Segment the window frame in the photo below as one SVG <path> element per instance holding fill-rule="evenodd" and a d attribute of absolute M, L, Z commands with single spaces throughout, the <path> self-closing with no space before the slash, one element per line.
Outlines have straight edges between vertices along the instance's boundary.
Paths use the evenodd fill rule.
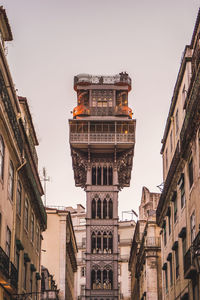
<path fill-rule="evenodd" d="M 13 201 L 14 191 L 14 166 L 12 161 L 10 160 L 8 172 L 8 196 L 11 201 Z"/>
<path fill-rule="evenodd" d="M 5 146 L 4 141 L 2 136 L 0 134 L 0 179 L 3 180 L 4 176 L 4 171 L 5 155 Z"/>

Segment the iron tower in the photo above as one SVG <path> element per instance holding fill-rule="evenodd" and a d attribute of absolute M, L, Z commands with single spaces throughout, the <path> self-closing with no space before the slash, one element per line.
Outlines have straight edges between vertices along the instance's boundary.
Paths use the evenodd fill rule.
<path fill-rule="evenodd" d="M 86 250 L 86 282 L 85 299 L 90 300 L 118 300 L 118 260 L 119 256 L 118 249 L 118 192 L 124 187 L 128 187 L 130 183 L 135 140 L 135 130 L 136 122 L 132 117 L 132 111 L 128 106 L 128 93 L 131 89 L 131 80 L 126 72 L 113 76 L 94 76 L 86 74 L 80 74 L 74 77 L 74 88 L 77 93 L 77 105 L 73 111 L 73 119 L 69 119 L 71 153 L 74 172 L 75 185 L 83 188 L 86 192 L 86 239 L 87 243 Z"/>

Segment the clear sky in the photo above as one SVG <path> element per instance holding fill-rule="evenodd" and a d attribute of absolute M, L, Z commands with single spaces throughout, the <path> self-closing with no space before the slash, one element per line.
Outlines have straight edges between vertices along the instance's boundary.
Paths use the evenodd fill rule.
<path fill-rule="evenodd" d="M 68 119 L 72 117 L 71 111 L 76 105 L 76 95 L 73 89 L 73 76 L 80 73 L 113 75 L 126 70 L 132 78 L 132 90 L 129 96 L 129 105 L 133 110 L 137 122 L 136 131 L 136 142 L 131 184 L 130 188 L 125 188 L 119 195 L 120 218 L 121 211 L 133 209 L 137 211 L 140 202 L 142 187 L 145 186 L 154 192 L 159 192 L 157 186 L 162 183 L 162 162 L 160 153 L 162 136 L 176 79 L 180 65 L 181 58 L 185 45 L 190 43 L 193 30 L 200 2 L 199 0 L 49 0 L 1 0 L 2 4 L 6 10 L 13 34 L 14 40 L 8 44 L 8 53 L 7 57 L 15 85 L 19 95 L 27 97 L 40 144 L 38 150 L 40 174 L 44 165 L 51 180 L 47 185 L 47 205 L 75 206 L 79 203 L 85 205 L 85 193 L 81 188 L 75 188 L 70 153 Z"/>

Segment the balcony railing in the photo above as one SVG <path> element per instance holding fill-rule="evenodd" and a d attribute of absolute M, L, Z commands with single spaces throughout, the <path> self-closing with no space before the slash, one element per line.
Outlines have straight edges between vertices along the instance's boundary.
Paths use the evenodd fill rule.
<path fill-rule="evenodd" d="M 102 142 L 114 144 L 119 143 L 134 143 L 134 134 L 128 134 L 130 133 L 125 134 L 115 133 L 70 133 L 70 143 L 100 143 Z"/>
<path fill-rule="evenodd" d="M 18 272 L 16 268 L 15 267 L 11 261 L 10 263 L 10 282 L 12 286 L 16 289 L 17 289 L 18 283 Z"/>
<path fill-rule="evenodd" d="M 186 253 L 184 257 L 184 278 L 193 278 L 194 274 L 196 273 L 196 269 L 194 263 L 194 254 L 196 250 L 199 247 L 200 243 L 200 231 L 199 231 L 191 246 Z"/>
<path fill-rule="evenodd" d="M 161 245 L 160 237 L 146 237 L 145 241 L 144 243 L 146 247 L 160 247 Z"/>
<path fill-rule="evenodd" d="M 193 277 L 196 272 L 195 265 L 194 267 L 193 260 L 193 254 L 192 247 L 190 247 L 188 251 L 186 253 L 184 257 L 184 278 L 187 279 L 185 278 L 189 279 Z"/>
<path fill-rule="evenodd" d="M 8 284 L 8 286 L 10 286 L 16 290 L 17 290 L 18 282 L 18 272 L 13 263 L 11 262 L 10 261 L 8 256 L 0 246 L 0 279 L 3 275 L 3 280 L 7 282 Z"/>
<path fill-rule="evenodd" d="M 9 276 L 9 258 L 2 248 L 0 246 L 0 271 L 8 280 Z"/>

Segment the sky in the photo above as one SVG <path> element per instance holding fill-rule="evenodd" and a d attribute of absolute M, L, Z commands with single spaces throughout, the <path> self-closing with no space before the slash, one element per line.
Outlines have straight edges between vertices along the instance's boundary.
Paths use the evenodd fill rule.
<path fill-rule="evenodd" d="M 132 79 L 132 90 L 129 94 L 129 105 L 133 110 L 136 121 L 136 140 L 131 183 L 130 188 L 124 188 L 119 194 L 119 215 L 120 219 L 123 211 L 138 210 L 141 198 L 142 187 L 146 186 L 151 192 L 159 192 L 158 186 L 163 182 L 162 171 L 161 142 L 176 79 L 185 45 L 190 43 L 195 22 L 200 4 L 199 0 L 80 0 L 2 0 L 1 3 L 6 10 L 13 35 L 13 41 L 7 43 L 7 58 L 13 79 L 18 95 L 27 97 L 39 142 L 37 149 L 39 160 L 39 171 L 41 175 L 44 166 L 50 179 L 46 189 L 47 205 L 68 206 L 76 207 L 79 203 L 85 206 L 86 196 L 83 189 L 75 187 L 70 151 L 68 119 L 73 117 L 71 112 L 76 105 L 76 94 L 73 88 L 73 77 L 80 73 L 85 73 L 97 75 L 114 75 L 122 71 L 126 71 Z"/>

